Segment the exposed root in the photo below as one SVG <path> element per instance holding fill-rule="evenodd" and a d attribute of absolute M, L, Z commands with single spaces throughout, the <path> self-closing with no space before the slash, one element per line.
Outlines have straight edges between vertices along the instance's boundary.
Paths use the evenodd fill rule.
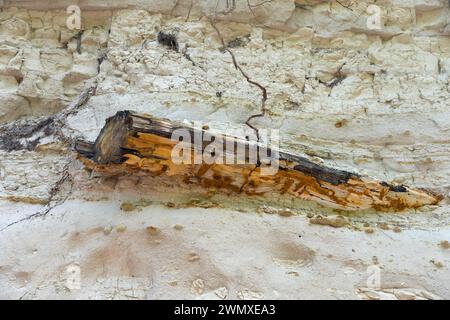
<path fill-rule="evenodd" d="M 67 49 L 69 42 L 73 40 L 76 40 L 77 43 L 76 50 L 78 54 L 81 54 L 81 43 L 82 37 L 84 33 L 85 30 L 80 30 L 78 33 L 73 36 L 68 40 L 63 43 L 62 47 L 66 49 Z"/>
<path fill-rule="evenodd" d="M 77 47 L 76 49 L 78 54 L 81 54 L 82 53 L 81 48 L 81 42 L 84 31 L 85 30 L 81 30 L 74 38 L 76 39 L 77 43 Z"/>
<path fill-rule="evenodd" d="M 248 176 L 247 176 L 245 181 L 240 188 L 239 193 L 242 193 L 243 192 L 245 187 L 249 184 L 251 177 L 255 170 L 260 167 L 260 163 L 259 163 L 249 172 Z"/>
<path fill-rule="evenodd" d="M 185 22 L 189 22 L 188 21 L 190 17 L 191 11 L 193 7 L 193 0 L 191 0 L 190 7 L 189 7 L 187 15 L 185 19 Z"/>
<path fill-rule="evenodd" d="M 63 204 L 70 196 L 72 194 L 74 182 L 69 170 L 70 161 L 64 167 L 61 173 L 61 177 L 52 187 L 50 191 L 50 195 L 47 204 L 40 210 L 28 216 L 13 222 L 0 229 L 0 232 L 12 226 L 22 222 L 36 218 L 45 216 L 51 212 L 55 208 Z M 55 198 L 60 192 L 63 186 L 66 181 L 70 181 L 70 188 L 68 192 L 64 198 L 60 200 L 55 200 Z"/>
<path fill-rule="evenodd" d="M 334 75 L 335 77 L 334 79 L 329 82 L 325 83 L 324 83 L 327 87 L 331 89 L 329 95 L 331 97 L 332 89 L 341 83 L 346 77 L 342 72 L 343 67 L 347 64 L 345 63 L 341 65 Z"/>
<path fill-rule="evenodd" d="M 343 4 L 340 0 L 336 0 L 337 3 L 343 7 L 351 11 L 352 11 L 354 10 L 350 7 L 355 3 L 351 2 L 348 4 Z"/>
<path fill-rule="evenodd" d="M 250 123 L 254 118 L 263 117 L 265 116 L 266 110 L 267 92 L 266 88 L 259 83 L 251 79 L 245 72 L 238 63 L 236 58 L 234 54 L 226 44 L 221 34 L 214 21 L 210 19 L 210 23 L 215 30 L 223 46 L 223 50 L 228 52 L 232 58 L 233 64 L 236 69 L 240 72 L 247 82 L 254 86 L 258 87 L 261 91 L 262 95 L 261 104 L 261 112 L 257 114 L 252 115 L 247 119 L 246 124 L 249 127 L 254 130 L 257 138 L 258 142 L 260 141 L 259 129 Z"/>
<path fill-rule="evenodd" d="M 247 6 L 252 14 L 252 15 L 255 19 L 257 23 L 261 23 L 257 20 L 260 20 L 256 14 L 254 10 L 256 8 L 272 2 L 271 0 L 262 1 L 261 3 L 252 5 L 250 2 L 250 0 L 247 0 Z M 267 25 L 263 23 L 261 25 L 265 27 L 267 27 Z"/>
<path fill-rule="evenodd" d="M 182 50 L 182 54 L 184 58 L 185 58 L 192 63 L 192 65 L 199 68 L 204 72 L 206 72 L 206 69 L 202 66 L 193 60 L 192 58 L 187 51 L 188 51 L 188 47 L 187 46 Z"/>
<path fill-rule="evenodd" d="M 76 114 L 80 108 L 84 106 L 95 93 L 97 88 L 97 81 L 94 81 L 94 83 L 81 92 L 81 94 L 71 103 L 64 109 L 57 114 L 38 121 L 34 120 L 19 120 L 12 123 L 0 127 L 0 148 L 9 152 L 19 150 L 34 150 L 42 138 L 53 135 L 57 137 L 66 144 L 70 140 L 62 133 L 62 129 L 65 125 L 65 121 L 68 116 Z"/>
<path fill-rule="evenodd" d="M 74 101 L 73 101 L 65 108 L 58 113 L 54 115 L 38 120 L 33 119 L 17 120 L 11 123 L 0 126 L 0 149 L 8 151 L 25 150 L 34 151 L 42 138 L 52 136 L 52 135 L 64 143 L 71 143 L 71 139 L 67 137 L 61 130 L 66 126 L 66 117 L 76 114 L 83 106 L 87 104 L 90 99 L 96 92 L 98 85 L 101 65 L 107 58 L 107 53 L 103 52 L 98 58 L 98 72 L 97 76 L 89 80 L 85 88 Z M 80 40 L 83 32 L 84 31 L 80 31 L 77 36 Z"/>
<path fill-rule="evenodd" d="M 215 14 L 218 15 L 227 15 L 234 11 L 236 8 L 236 0 L 226 0 L 226 9 L 222 11 L 218 11 L 219 1 L 217 1 L 215 9 Z"/>

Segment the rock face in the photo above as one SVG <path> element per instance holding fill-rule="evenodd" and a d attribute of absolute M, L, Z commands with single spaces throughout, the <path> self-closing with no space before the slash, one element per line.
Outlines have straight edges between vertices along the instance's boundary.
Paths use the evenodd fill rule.
<path fill-rule="evenodd" d="M 123 1 L 71 0 L 4 0 L 0 2 L 0 144 L 0 224 L 0 241 L 7 244 L 0 256 L 3 281 L 0 297 L 126 297 L 135 286 L 134 298 L 215 296 L 238 297 L 295 298 L 308 297 L 308 293 L 298 291 L 295 273 L 306 275 L 309 280 L 331 278 L 313 296 L 318 297 L 416 297 L 450 297 L 450 288 L 444 282 L 449 256 L 433 242 L 448 240 L 449 228 L 448 204 L 450 167 L 450 8 L 447 0 L 378 0 L 376 8 L 368 9 L 372 1 L 281 0 L 263 1 L 219 0 Z M 105 177 L 86 172 L 70 151 L 74 139 L 94 140 L 107 118 L 122 110 L 132 110 L 178 121 L 198 121 L 214 130 L 248 134 L 254 131 L 245 123 L 251 118 L 253 128 L 280 129 L 281 146 L 314 162 L 370 176 L 380 180 L 426 188 L 445 196 L 443 202 L 413 216 L 350 216 L 354 224 L 387 225 L 411 228 L 408 232 L 389 235 L 370 235 L 387 247 L 396 239 L 393 263 L 389 253 L 370 244 L 369 234 L 347 229 L 334 239 L 327 227 L 304 224 L 305 215 L 337 214 L 319 207 L 280 198 L 254 200 L 195 189 L 180 191 L 178 184 L 132 176 Z M 239 260 L 239 265 L 251 268 L 271 264 L 262 276 L 251 270 L 242 285 L 230 257 L 239 241 L 250 241 L 262 248 L 253 261 Z M 366 268 L 375 253 L 381 259 L 389 280 L 378 290 L 365 287 Z M 239 210 L 254 213 L 273 200 L 273 206 L 292 209 L 298 214 L 288 218 L 276 215 L 243 217 Z M 66 266 L 79 267 L 86 277 L 81 291 L 64 288 Z M 232 231 L 251 232 L 238 224 L 242 220 L 263 233 L 275 229 L 284 234 L 280 239 L 247 238 Z M 120 201 L 138 201 L 142 216 L 122 217 Z M 95 94 L 69 113 L 63 110 L 95 82 Z M 69 29 L 66 8 L 71 5 L 80 6 L 80 28 Z M 226 242 L 229 237 L 218 225 L 207 229 L 209 218 L 200 210 L 212 212 L 236 240 Z M 303 247 L 288 236 L 300 231 L 312 236 Z M 328 271 L 351 267 L 354 272 L 334 278 Z M 401 273 L 410 289 L 399 289 L 393 278 Z M 192 226 L 194 222 L 208 230 L 172 229 L 175 224 Z M 142 223 L 164 229 L 157 236 L 149 235 Z M 39 244 L 42 249 L 33 263 L 28 256 Z M 124 249 L 127 242 L 132 244 L 118 261 L 113 253 Z M 146 251 L 161 262 L 148 265 Z M 439 265 L 429 260 L 442 262 L 444 267 L 431 274 L 429 269 Z M 201 258 L 193 263 L 187 260 L 192 250 Z M 119 278 L 124 282 L 115 294 L 112 285 Z M 119 235 L 111 231 L 120 224 L 127 225 Z M 315 229 L 328 234 L 325 242 L 317 236 Z M 189 264 L 183 273 L 176 272 L 176 265 Z M 264 101 L 266 111 L 263 117 L 251 117 L 260 113 Z M 349 257 L 354 242 L 360 251 Z M 64 258 L 51 258 L 66 251 L 71 253 Z M 264 88 L 268 96 L 263 100 L 262 92 L 254 82 Z M 411 246 L 411 238 L 417 240 L 417 250 Z M 111 238 L 104 240 L 106 229 L 110 230 Z M 214 241 L 195 240 L 218 236 Z M 14 260 L 19 251 L 26 258 Z M 198 279 L 198 272 L 206 274 L 204 279 Z M 336 241 L 341 241 L 342 247 L 334 248 Z M 171 260 L 170 255 L 187 257 Z M 435 294 L 419 291 L 425 287 Z M 130 281 L 135 274 L 140 283 Z M 183 241 L 193 245 L 179 247 Z M 13 133 L 22 132 L 15 141 Z M 100 265 L 110 266 L 101 272 Z M 60 240 L 56 248 L 50 244 Z"/>
<path fill-rule="evenodd" d="M 76 97 L 83 88 L 84 82 L 98 74 L 98 59 L 107 44 L 107 28 L 101 24 L 105 22 L 96 17 L 89 19 L 86 14 L 83 32 L 68 29 L 66 25 L 67 16 L 62 11 L 35 11 L 13 8 L 2 10 L 1 14 L 0 43 L 1 94 L 7 102 L 1 109 L 0 122 L 4 123 L 22 116 L 35 115 L 46 115 L 54 113 L 60 110 Z"/>

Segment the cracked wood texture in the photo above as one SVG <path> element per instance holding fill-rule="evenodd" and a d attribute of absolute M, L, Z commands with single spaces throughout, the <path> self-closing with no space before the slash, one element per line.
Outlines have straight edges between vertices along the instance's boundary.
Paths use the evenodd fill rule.
<path fill-rule="evenodd" d="M 194 154 L 203 153 L 209 142 L 197 147 L 193 140 L 195 134 L 204 134 L 205 130 L 200 130 L 175 122 L 129 111 L 122 111 L 107 120 L 95 143 L 77 141 L 75 149 L 86 166 L 100 172 L 114 174 L 125 172 L 131 173 L 139 171 L 155 176 L 182 176 L 187 184 L 198 183 L 207 188 L 226 189 L 249 195 L 261 195 L 274 193 L 287 194 L 307 200 L 311 200 L 329 207 L 346 210 L 354 210 L 373 209 L 381 211 L 396 211 L 436 204 L 441 200 L 441 196 L 426 190 L 412 188 L 402 185 L 394 185 L 357 174 L 327 167 L 315 163 L 303 157 L 279 151 L 279 169 L 274 175 L 261 175 L 261 165 L 253 164 L 194 164 Z M 172 151 L 178 141 L 172 139 L 172 133 L 177 129 L 186 129 L 193 139 L 189 142 L 192 164 L 175 164 L 172 160 Z M 258 149 L 265 147 L 255 142 L 224 135 L 212 134 L 225 140 L 232 139 L 247 151 L 253 142 Z M 264 150 L 269 154 L 276 154 L 270 150 Z M 238 146 L 235 150 L 240 150 Z"/>

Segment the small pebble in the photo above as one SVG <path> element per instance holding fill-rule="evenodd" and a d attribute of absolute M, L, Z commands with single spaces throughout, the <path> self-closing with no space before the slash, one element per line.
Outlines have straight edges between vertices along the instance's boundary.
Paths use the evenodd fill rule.
<path fill-rule="evenodd" d="M 124 232 L 127 228 L 124 224 L 120 224 L 116 226 L 116 231 L 119 232 Z"/>
<path fill-rule="evenodd" d="M 450 249 L 450 245 L 449 241 L 445 240 L 441 241 L 439 244 L 442 248 L 446 249 Z"/>
<path fill-rule="evenodd" d="M 174 225 L 173 229 L 174 227 L 174 229 L 179 231 L 183 229 L 185 227 L 181 226 L 183 225 L 178 224 Z"/>
<path fill-rule="evenodd" d="M 384 230 L 388 230 L 390 229 L 388 225 L 389 224 L 384 223 L 380 223 L 379 226 L 380 229 Z"/>
<path fill-rule="evenodd" d="M 121 210 L 125 212 L 130 212 L 136 209 L 136 207 L 133 203 L 129 202 L 123 202 L 120 207 Z"/>
<path fill-rule="evenodd" d="M 200 260 L 200 258 L 198 254 L 194 253 L 190 253 L 188 259 L 189 262 L 194 262 Z"/>
<path fill-rule="evenodd" d="M 291 211 L 293 210 L 287 209 L 282 209 L 284 210 L 280 210 L 276 213 L 279 213 L 277 214 L 283 217 L 289 217 L 294 215 L 295 214 Z"/>
<path fill-rule="evenodd" d="M 159 228 L 152 226 L 148 226 L 146 229 L 149 234 L 153 236 L 157 235 L 161 232 Z"/>
<path fill-rule="evenodd" d="M 434 264 L 437 268 L 443 268 L 444 266 L 444 264 L 442 262 L 433 260 L 430 260 L 430 262 Z"/>
<path fill-rule="evenodd" d="M 175 279 L 175 281 L 171 281 L 168 283 L 169 285 L 174 287 L 178 285 L 178 283 Z"/>
<path fill-rule="evenodd" d="M 104 234 L 107 235 L 108 235 L 112 232 L 113 228 L 112 226 L 106 226 L 103 230 Z"/>

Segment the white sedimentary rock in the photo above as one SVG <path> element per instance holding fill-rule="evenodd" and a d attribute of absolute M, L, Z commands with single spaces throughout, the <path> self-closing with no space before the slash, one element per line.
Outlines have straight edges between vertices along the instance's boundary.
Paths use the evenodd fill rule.
<path fill-rule="evenodd" d="M 158 1 L 130 0 L 34 0 L 4 0 L 0 4 L 0 124 L 53 115 L 70 105 L 93 79 L 97 80 L 96 93 L 78 111 L 70 114 L 61 129 L 22 139 L 33 143 L 24 151 L 2 135 L 0 158 L 0 242 L 4 244 L 0 253 L 0 298 L 78 297 L 95 298 L 195 298 L 215 292 L 220 298 L 368 298 L 422 298 L 449 297 L 447 252 L 435 244 L 448 239 L 450 177 L 450 8 L 447 0 L 388 0 L 379 2 L 381 29 L 367 28 L 368 6 L 372 1 L 282 0 L 263 1 L 201 0 Z M 440 205 L 414 215 L 349 217 L 356 229 L 375 228 L 374 235 L 344 228 L 341 233 L 324 226 L 310 225 L 305 217 L 255 214 L 262 204 L 282 210 L 289 206 L 302 214 L 322 215 L 324 209 L 276 197 L 263 203 L 236 196 L 204 193 L 194 185 L 188 190 L 179 190 L 158 180 L 146 180 L 136 176 L 104 177 L 85 172 L 79 162 L 75 161 L 67 142 L 76 138 L 95 140 L 106 119 L 121 110 L 128 109 L 181 121 L 200 121 L 212 130 L 244 132 L 246 120 L 261 109 L 261 91 L 246 81 L 225 50 L 212 21 L 247 75 L 267 89 L 266 116 L 251 121 L 258 128 L 281 129 L 281 146 L 323 164 L 366 174 L 379 179 L 430 189 L 447 196 Z M 366 290 L 366 270 L 375 254 L 382 265 L 386 288 Z M 80 265 L 82 289 L 68 292 L 58 279 L 67 265 Z M 119 207 L 123 200 L 140 201 L 142 197 L 156 202 L 136 214 L 123 214 Z M 81 7 L 81 31 L 67 28 L 67 6 L 75 4 Z M 300 267 L 274 263 L 274 258 L 297 261 L 310 251 L 317 252 L 309 265 Z M 157 42 L 160 30 L 175 35 L 178 49 Z M 162 230 L 157 239 L 150 238 L 144 227 L 155 224 Z M 194 192 L 197 198 L 207 197 L 202 208 L 190 208 Z M 122 224 L 128 227 L 119 233 L 113 228 L 105 235 L 104 228 Z M 190 251 L 202 257 L 199 261 L 185 262 Z M 48 207 L 41 207 L 51 198 L 51 214 L 40 214 Z M 390 230 L 376 229 L 379 223 L 388 223 Z M 183 230 L 173 230 L 175 223 L 183 226 Z M 352 274 L 338 271 L 348 268 L 354 270 Z M 442 269 L 429 260 L 442 262 Z M 397 286 L 405 281 L 405 291 Z"/>

